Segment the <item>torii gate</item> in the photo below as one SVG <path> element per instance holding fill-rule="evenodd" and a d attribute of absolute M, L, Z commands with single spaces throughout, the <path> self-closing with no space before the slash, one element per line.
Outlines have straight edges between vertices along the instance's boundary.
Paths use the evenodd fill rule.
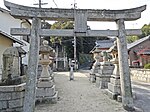
<path fill-rule="evenodd" d="M 117 38 L 118 53 L 119 59 L 119 65 L 121 81 L 122 101 L 123 107 L 127 110 L 133 110 L 133 102 L 131 84 L 129 69 L 128 62 L 128 57 L 126 39 L 126 35 L 140 35 L 141 31 L 138 29 L 130 29 L 126 30 L 125 27 L 124 21 L 130 21 L 139 19 L 141 16 L 141 12 L 143 12 L 146 8 L 145 4 L 144 6 L 143 6 L 131 9 L 121 10 L 104 10 L 82 9 L 69 9 L 47 8 L 38 8 L 23 6 L 4 1 L 5 6 L 10 9 L 10 14 L 16 18 L 25 19 L 32 19 L 32 27 L 31 29 L 21 28 L 12 28 L 11 30 L 11 34 L 14 35 L 23 35 L 30 36 L 31 41 L 30 42 L 30 49 L 29 60 L 27 76 L 27 83 L 25 95 L 24 112 L 32 112 L 34 111 L 35 103 L 35 94 L 36 84 L 37 70 L 38 60 L 39 46 L 39 42 L 40 36 L 80 36 L 87 37 L 92 36 L 90 37 L 105 36 L 116 36 Z M 69 29 L 59 30 L 41 29 L 41 20 L 74 20 L 75 22 L 75 26 L 74 30 Z M 88 30 L 87 27 L 87 21 L 111 21 L 116 22 L 118 30 Z"/>

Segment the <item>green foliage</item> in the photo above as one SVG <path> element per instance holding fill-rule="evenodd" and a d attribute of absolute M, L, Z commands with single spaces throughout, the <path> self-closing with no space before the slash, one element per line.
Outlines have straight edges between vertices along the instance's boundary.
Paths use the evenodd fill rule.
<path fill-rule="evenodd" d="M 74 26 L 72 21 L 58 21 L 54 23 L 51 27 L 51 29 L 73 29 L 74 27 Z M 50 40 L 53 44 L 56 43 L 62 44 L 63 40 L 66 40 L 70 38 L 71 37 L 67 38 L 69 37 L 57 37 L 51 36 Z"/>
<path fill-rule="evenodd" d="M 146 23 L 145 25 L 143 25 L 142 29 L 141 27 L 142 34 L 139 36 L 127 36 L 127 43 L 131 43 L 137 40 L 145 37 L 149 35 L 150 35 L 150 24 L 147 25 Z"/>
<path fill-rule="evenodd" d="M 131 43 L 139 39 L 139 37 L 137 36 L 127 36 L 127 43 Z"/>
<path fill-rule="evenodd" d="M 54 23 L 51 27 L 51 29 L 73 29 L 74 26 L 72 21 L 58 21 Z"/>
<path fill-rule="evenodd" d="M 142 36 L 145 36 L 143 37 L 150 35 L 150 24 L 147 25 L 146 23 L 141 29 L 142 31 Z"/>
<path fill-rule="evenodd" d="M 88 62 L 92 62 L 93 60 L 93 58 L 91 54 L 87 54 L 81 53 L 79 55 L 79 60 L 80 64 L 82 64 Z"/>
<path fill-rule="evenodd" d="M 73 37 L 56 37 L 52 36 L 51 35 L 50 40 L 53 45 L 54 46 L 58 45 L 64 47 L 65 51 L 66 51 L 67 55 L 69 58 L 73 58 L 73 47 L 72 40 L 73 42 Z M 72 21 L 58 21 L 54 23 L 51 27 L 51 29 L 73 29 L 74 27 L 74 25 Z"/>
<path fill-rule="evenodd" d="M 145 69 L 150 69 L 150 63 L 146 64 L 144 66 Z"/>
<path fill-rule="evenodd" d="M 76 51 L 78 61 L 79 59 L 79 54 L 82 53 L 89 54 L 89 53 L 93 48 L 95 46 L 95 42 L 96 40 L 100 40 L 109 39 L 106 37 L 77 37 L 76 40 L 77 40 L 76 43 Z M 73 58 L 74 56 L 74 50 L 72 41 L 74 40 L 74 37 L 57 37 L 51 36 L 50 39 L 51 43 L 55 48 L 56 44 L 57 46 L 60 45 L 64 48 L 68 57 L 69 58 Z M 71 21 L 59 21 L 55 22 L 53 25 L 52 23 L 51 29 L 74 29 L 74 23 Z M 88 29 L 90 30 L 89 26 Z"/>

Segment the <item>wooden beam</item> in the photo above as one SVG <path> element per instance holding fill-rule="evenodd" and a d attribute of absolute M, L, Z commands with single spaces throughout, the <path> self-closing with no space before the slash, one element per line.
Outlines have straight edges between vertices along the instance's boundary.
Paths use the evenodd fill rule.
<path fill-rule="evenodd" d="M 15 4 L 5 1 L 4 2 L 5 6 L 9 8 L 10 10 L 11 15 L 17 18 L 22 18 L 27 19 L 37 17 L 46 20 L 61 20 L 74 20 L 74 9 L 67 9 L 49 8 L 40 8 L 42 9 L 31 7 L 23 6 Z M 146 5 L 139 7 L 130 9 L 120 10 L 103 10 L 85 9 L 76 9 L 76 13 L 81 15 L 86 13 L 87 15 L 87 20 L 90 21 L 115 21 L 119 19 L 124 19 L 126 21 L 135 20 L 140 18 L 141 16 L 141 12 L 145 10 L 146 9 Z"/>
<path fill-rule="evenodd" d="M 54 30 L 50 29 L 40 29 L 39 31 L 39 35 L 42 36 L 63 36 L 68 37 L 72 36 L 73 37 L 74 35 L 74 30 L 72 29 L 52 29 Z M 96 37 L 111 36 L 116 36 L 117 38 L 118 34 L 118 30 L 87 30 L 86 33 L 75 33 L 77 35 L 75 36 L 91 37 Z M 11 28 L 11 35 L 24 35 L 29 36 L 31 31 L 29 30 L 31 29 L 21 28 Z M 126 31 L 126 35 L 128 36 L 135 35 L 141 35 L 142 33 L 140 29 L 127 29 Z"/>

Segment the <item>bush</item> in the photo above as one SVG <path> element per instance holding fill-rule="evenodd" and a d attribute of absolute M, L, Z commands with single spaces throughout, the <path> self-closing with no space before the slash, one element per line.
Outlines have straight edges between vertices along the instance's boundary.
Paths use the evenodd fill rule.
<path fill-rule="evenodd" d="M 145 69 L 150 69 L 150 63 L 146 64 L 144 66 Z"/>

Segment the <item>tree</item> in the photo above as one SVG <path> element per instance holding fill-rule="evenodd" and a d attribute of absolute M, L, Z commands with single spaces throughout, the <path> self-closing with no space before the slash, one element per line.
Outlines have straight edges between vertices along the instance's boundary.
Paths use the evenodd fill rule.
<path fill-rule="evenodd" d="M 144 37 L 150 35 L 150 24 L 147 25 L 146 23 L 141 29 L 142 31 L 142 36 Z"/>
<path fill-rule="evenodd" d="M 73 45 L 72 40 L 73 42 L 73 37 L 56 37 L 52 36 L 51 35 L 50 40 L 53 45 L 53 46 L 57 46 L 55 45 L 59 46 L 60 49 L 64 49 L 66 51 L 67 55 L 69 58 L 73 58 L 73 51 L 72 53 L 73 49 Z M 58 21 L 54 23 L 51 27 L 51 29 L 73 29 L 74 27 L 74 25 L 72 21 Z"/>
<path fill-rule="evenodd" d="M 96 40 L 100 40 L 109 39 L 105 37 L 77 37 L 76 39 L 76 43 L 77 47 L 76 45 L 77 52 L 76 50 L 77 58 L 78 60 L 79 58 L 79 54 L 82 53 L 89 54 L 89 53 L 93 48 L 95 46 L 95 42 Z M 55 44 L 60 45 L 64 48 L 66 53 L 68 54 L 66 55 L 70 58 L 73 58 L 74 57 L 74 53 L 73 44 L 74 37 L 51 37 L 50 39 L 51 43 L 55 46 Z M 53 25 L 52 23 L 51 29 L 74 29 L 74 23 L 71 21 L 59 21 L 55 22 Z M 88 25 L 88 30 L 90 30 L 89 26 Z"/>
<path fill-rule="evenodd" d="M 150 24 L 147 25 L 146 23 L 145 25 L 143 25 L 142 29 L 141 27 L 142 34 L 139 36 L 127 36 L 127 43 L 131 43 L 137 40 L 145 37 L 149 35 L 150 35 Z"/>
<path fill-rule="evenodd" d="M 58 21 L 54 23 L 51 27 L 51 29 L 73 29 L 74 27 L 73 22 L 71 21 Z M 62 41 L 69 39 L 67 38 L 71 38 L 69 37 L 57 37 L 51 36 L 50 41 L 53 43 L 57 42 L 58 44 L 58 41 L 61 45 Z"/>
<path fill-rule="evenodd" d="M 139 37 L 137 36 L 127 36 L 127 43 L 131 43 L 139 39 Z"/>

